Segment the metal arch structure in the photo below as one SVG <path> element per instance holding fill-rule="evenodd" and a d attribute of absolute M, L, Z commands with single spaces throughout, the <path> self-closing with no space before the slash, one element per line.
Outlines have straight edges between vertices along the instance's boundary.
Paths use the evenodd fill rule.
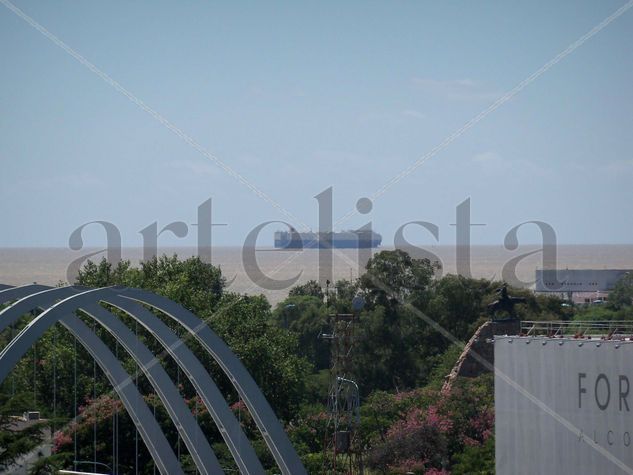
<path fill-rule="evenodd" d="M 51 287 L 46 286 L 37 284 L 27 285 L 14 287 L 8 286 L 4 289 L 0 289 L 0 303 L 6 303 L 10 302 L 14 300 L 20 299 L 29 295 L 41 292 L 47 290 L 51 290 Z M 67 295 L 72 295 L 72 291 L 69 290 L 70 293 Z M 68 287 L 68 289 L 72 289 L 72 287 Z"/>
<path fill-rule="evenodd" d="M 219 462 L 200 427 L 197 423 L 189 408 L 185 403 L 178 390 L 162 366 L 147 347 L 143 345 L 131 330 L 111 313 L 97 305 L 82 307 L 82 312 L 94 319 L 109 331 L 132 357 L 142 370 L 161 400 L 184 442 L 198 470 L 204 474 L 223 473 Z"/>
<path fill-rule="evenodd" d="M 150 306 L 172 318 L 189 331 L 211 355 L 231 381 L 245 403 L 278 465 L 284 475 L 307 475 L 306 471 L 276 416 L 256 383 L 238 358 L 215 332 L 210 329 L 207 325 L 192 313 L 180 305 L 164 297 L 140 289 L 127 289 L 121 296 Z"/>
<path fill-rule="evenodd" d="M 81 345 L 89 352 L 106 375 L 132 419 L 162 474 L 173 473 L 180 475 L 185 475 L 178 460 L 155 418 L 138 391 L 135 385 L 127 383 L 132 379 L 109 349 L 82 321 L 75 317 L 62 316 L 58 321 L 76 336 Z M 0 383 L 16 364 L 10 364 L 3 362 L 0 366 Z M 26 327 L 18 336 L 16 336 L 0 354 L 4 356 L 5 352 L 12 346 L 20 335 L 29 335 Z M 15 292 L 4 294 L 0 293 L 0 297 L 11 296 L 13 301 Z M 14 349 L 14 354 L 27 352 L 25 351 L 19 352 Z M 0 323 L 5 319 L 0 318 Z M 22 355 L 18 355 L 18 361 Z"/>
<path fill-rule="evenodd" d="M 116 358 L 104 343 L 79 319 L 73 313 L 74 309 L 69 301 L 90 301 L 99 290 L 80 293 L 75 289 L 67 288 L 46 290 L 20 300 L 15 305 L 0 312 L 0 328 L 4 328 L 22 314 L 21 310 L 30 307 L 34 309 L 41 305 L 32 306 L 34 302 L 57 297 L 61 294 L 75 293 L 51 307 L 35 319 L 10 342 L 0 355 L 0 361 L 5 353 L 10 354 L 12 348 L 17 360 L 0 364 L 0 381 L 4 380 L 8 372 L 21 357 L 44 332 L 58 321 L 66 327 L 95 359 L 110 381 L 132 418 L 149 450 L 162 473 L 170 473 L 174 469 L 178 473 L 183 473 L 179 462 L 148 407 L 134 384 L 132 378 L 122 367 Z M 181 397 L 177 397 L 167 409 L 186 442 L 189 432 L 195 432 L 195 428 L 199 428 Z M 206 473 L 219 473 L 220 465 L 207 443 L 207 451 L 204 446 L 192 453 L 192 457 L 200 466 L 200 470 Z M 170 448 L 167 453 L 168 463 L 160 461 L 166 448 Z M 201 455 L 212 458 L 204 463 L 200 463 Z M 172 409 L 180 400 L 181 406 L 176 410 Z M 140 411 L 146 417 L 140 418 L 136 413 Z M 162 388 L 156 388 L 159 394 L 163 393 Z M 153 439 L 165 439 L 158 443 Z"/>
<path fill-rule="evenodd" d="M 61 317 L 60 322 L 75 335 L 80 343 L 91 355 L 102 369 L 115 389 L 126 409 L 130 414 L 134 423 L 161 473 L 184 474 L 180 462 L 153 415 L 135 385 L 127 383 L 132 380 L 129 374 L 125 371 L 116 358 L 102 341 L 91 331 L 89 327 L 76 317 L 67 317 Z"/>
<path fill-rule="evenodd" d="M 135 358 L 162 399 L 176 408 L 182 409 L 182 399 L 157 360 L 126 326 L 98 303 L 104 302 L 125 312 L 141 324 L 154 335 L 184 370 L 209 410 L 241 472 L 251 474 L 262 474 L 263 469 L 253 449 L 216 385 L 202 365 L 181 340 L 158 318 L 138 303 L 147 305 L 166 314 L 182 325 L 200 341 L 227 374 L 246 404 L 283 474 L 306 474 L 305 469 L 272 410 L 259 389 L 239 360 L 216 334 L 195 316 L 174 302 L 146 291 L 110 288 L 90 290 L 69 287 L 53 288 L 34 284 L 15 288 L 0 287 L 0 304 L 16 300 L 12 305 L 0 312 L 0 331 L 24 314 L 36 308 L 47 308 L 44 312 L 33 320 L 0 354 L 0 383 L 20 358 L 20 347 L 23 355 L 49 327 L 59 321 L 72 332 L 83 325 L 82 336 L 86 331 L 101 344 L 91 347 L 106 351 L 125 375 L 112 379 L 111 373 L 118 373 L 107 357 L 101 362 L 94 356 L 118 392 L 130 387 L 137 396 L 139 392 L 109 349 L 73 314 L 78 308 L 105 327 Z M 191 424 L 182 424 L 181 419 L 188 417 L 172 407 L 170 415 L 184 439 L 193 442 L 190 451 L 201 473 L 223 473 L 213 452 L 199 445 L 203 439 L 208 448 L 208 443 Z M 161 456 L 170 457 L 166 452 L 152 451 L 159 444 L 150 437 L 156 434 L 157 421 L 153 420 L 153 430 L 149 432 L 140 426 L 152 423 L 133 418 L 161 473 L 182 473 L 158 461 Z M 172 398 L 180 399 L 181 404 L 171 402 Z M 125 397 L 120 394 L 125 405 Z"/>
<path fill-rule="evenodd" d="M 170 353 L 192 381 L 213 417 L 241 472 L 245 474 L 259 475 L 265 472 L 253 448 L 241 429 L 240 425 L 217 387 L 200 362 L 169 328 L 150 312 L 133 301 L 117 298 L 117 292 L 113 288 L 89 292 L 88 304 L 76 303 L 82 312 L 106 328 L 135 360 L 158 394 L 191 454 L 196 465 L 201 473 L 221 473 L 220 466 L 204 435 L 198 427 L 171 380 L 155 357 L 120 320 L 97 303 L 101 301 L 118 306 L 149 330 Z M 31 289 L 39 290 L 43 286 L 25 286 L 5 295 L 0 291 L 0 301 L 6 301 L 8 296 L 15 298 L 27 295 L 0 313 L 0 331 L 32 309 L 46 307 L 63 298 L 78 294 L 81 289 L 72 287 L 50 288 L 33 294 L 29 293 Z"/>
<path fill-rule="evenodd" d="M 136 302 L 117 296 L 106 298 L 106 303 L 115 307 L 133 318 L 153 335 L 170 354 L 181 368 L 198 393 L 213 419 L 239 468 L 242 473 L 261 474 L 265 472 L 252 446 L 242 430 L 239 422 L 235 417 L 217 386 L 203 365 L 173 331 L 152 313 Z M 95 306 L 97 312 L 103 311 L 103 307 Z"/>

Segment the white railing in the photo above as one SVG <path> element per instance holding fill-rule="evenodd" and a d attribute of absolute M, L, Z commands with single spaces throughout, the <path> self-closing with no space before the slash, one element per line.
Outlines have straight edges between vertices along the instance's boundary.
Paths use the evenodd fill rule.
<path fill-rule="evenodd" d="M 521 334 L 526 336 L 573 337 L 581 338 L 586 337 L 601 337 L 617 339 L 625 337 L 628 338 L 633 337 L 633 321 L 613 320 L 608 321 L 521 321 Z"/>

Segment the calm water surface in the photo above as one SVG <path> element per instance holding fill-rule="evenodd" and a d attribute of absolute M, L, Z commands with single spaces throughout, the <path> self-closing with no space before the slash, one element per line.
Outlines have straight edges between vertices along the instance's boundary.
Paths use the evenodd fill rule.
<path fill-rule="evenodd" d="M 90 250 L 74 251 L 62 248 L 0 248 L 0 283 L 16 285 L 34 282 L 53 285 L 61 281 L 67 281 L 67 268 L 72 261 L 90 252 Z M 558 267 L 574 269 L 633 268 L 633 245 L 561 245 L 558 249 Z M 297 283 L 318 278 L 318 250 L 312 249 L 299 252 L 264 249 L 257 252 L 258 265 L 267 276 L 281 280 L 300 276 Z M 273 304 L 281 300 L 287 295 L 288 289 L 272 290 L 262 288 L 248 275 L 254 266 L 245 266 L 242 261 L 242 249 L 238 247 L 218 247 L 213 249 L 213 263 L 220 266 L 225 277 L 231 282 L 229 290 L 240 293 L 257 294 L 262 293 L 268 297 Z M 471 250 L 470 267 L 472 276 L 479 278 L 500 278 L 503 267 L 511 258 L 538 248 L 525 246 L 511 252 L 500 246 L 473 246 Z M 333 279 L 356 278 L 359 273 L 359 260 L 358 249 L 335 250 L 333 257 Z M 427 246 L 427 250 L 440 258 L 444 273 L 457 273 L 457 260 L 455 246 Z M 517 277 L 529 287 L 534 279 L 535 270 L 542 267 L 541 254 L 538 253 L 523 260 L 517 268 Z M 170 254 L 176 253 L 182 257 L 195 256 L 196 248 L 164 248 L 159 252 Z M 137 265 L 142 255 L 141 248 L 125 248 L 122 256 Z M 468 262 L 461 262 L 461 268 L 465 268 Z"/>

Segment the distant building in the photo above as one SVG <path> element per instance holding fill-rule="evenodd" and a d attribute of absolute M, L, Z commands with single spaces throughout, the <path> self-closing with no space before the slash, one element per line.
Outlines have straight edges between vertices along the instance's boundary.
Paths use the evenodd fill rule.
<path fill-rule="evenodd" d="M 623 275 L 633 271 L 633 269 L 569 269 L 561 270 L 548 269 L 544 270 L 536 270 L 535 292 L 542 293 L 556 294 L 575 303 L 599 303 L 608 299 L 608 294 Z"/>

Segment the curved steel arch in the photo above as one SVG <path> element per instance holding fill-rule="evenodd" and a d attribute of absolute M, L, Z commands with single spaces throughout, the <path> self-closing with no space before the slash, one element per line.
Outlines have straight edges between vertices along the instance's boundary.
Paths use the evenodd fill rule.
<path fill-rule="evenodd" d="M 105 344 L 77 317 L 69 313 L 66 302 L 73 296 L 46 310 L 21 331 L 0 353 L 0 384 L 27 350 L 37 341 L 50 325 L 46 325 L 50 320 L 54 323 L 58 321 L 70 331 L 95 360 L 111 383 L 132 419 L 155 462 L 160 472 L 167 475 L 173 474 L 184 475 L 178 460 L 152 413 L 135 386 L 128 382 L 132 379 Z"/>
<path fill-rule="evenodd" d="M 22 285 L 24 286 L 9 287 L 3 290 L 0 290 L 0 304 L 9 302 L 18 299 L 22 298 L 31 294 L 51 289 L 51 287 L 37 284 Z"/>
<path fill-rule="evenodd" d="M 240 471 L 245 474 L 261 475 L 265 472 L 251 444 L 215 383 L 201 363 L 183 342 L 158 318 L 136 302 L 118 297 L 116 289 L 112 288 L 110 293 L 100 291 L 98 299 L 106 302 L 123 311 L 137 321 L 153 334 L 172 356 L 193 384 L 213 418 L 233 457 Z M 14 297 L 27 296 L 22 300 L 16 302 L 10 307 L 0 312 L 0 331 L 16 320 L 23 314 L 37 307 L 49 306 L 57 299 L 78 293 L 81 289 L 68 287 L 56 288 L 48 288 L 35 294 L 29 294 L 33 286 L 25 286 L 11 296 Z M 158 361 L 141 342 L 126 345 L 120 337 L 128 328 L 106 310 L 96 303 L 81 307 L 87 313 L 110 331 L 117 340 L 131 353 L 138 343 L 140 351 L 146 350 L 145 357 L 141 358 L 145 363 L 135 358 L 146 375 Z M 167 374 L 157 377 L 174 387 Z M 151 376 L 147 375 L 151 383 L 161 396 L 161 391 L 154 383 Z M 179 422 L 170 411 L 170 417 L 179 428 Z M 194 432 L 193 438 L 199 440 L 201 435 Z M 186 442 L 192 436 L 182 435 Z M 194 449 L 189 447 L 191 454 L 195 454 Z M 161 397 L 169 411 L 168 403 Z M 158 371 L 162 370 L 162 366 L 158 364 Z M 4 299 L 0 292 L 0 302 Z M 118 329 L 113 331 L 115 325 Z"/>
<path fill-rule="evenodd" d="M 170 417 L 184 441 L 197 468 L 202 474 L 224 473 L 207 440 L 178 391 L 162 366 L 158 362 L 153 355 L 124 324 L 108 311 L 96 304 L 92 299 L 93 304 L 81 305 L 81 310 L 108 330 L 133 358 L 147 377 L 163 403 Z M 0 312 L 0 330 L 29 310 L 50 305 L 56 300 L 78 294 L 79 290 L 67 287 L 46 290 L 21 299 L 12 306 Z M 110 289 L 101 289 L 97 295 L 107 294 Z M 90 291 L 90 296 L 94 297 L 95 293 Z M 50 320 L 50 327 L 56 323 Z M 22 293 L 29 290 L 23 288 Z M 75 316 L 70 313 L 69 318 Z M 131 384 L 130 380 L 124 384 Z"/>
<path fill-rule="evenodd" d="M 206 437 L 177 389 L 161 364 L 149 350 L 130 329 L 112 314 L 97 304 L 81 306 L 81 311 L 96 321 L 110 332 L 132 357 L 136 361 L 163 403 L 170 417 L 184 441 L 187 448 L 198 470 L 203 474 L 225 473 L 222 468 Z"/>
<path fill-rule="evenodd" d="M 198 359 L 176 334 L 156 316 L 134 301 L 117 296 L 103 297 L 103 301 L 123 311 L 144 326 L 161 344 L 170 354 L 186 374 L 207 407 L 241 472 L 245 474 L 264 474 L 265 472 L 250 442 L 242 430 L 239 422 L 231 411 L 222 394 L 206 369 Z"/>
<path fill-rule="evenodd" d="M 88 290 L 87 288 L 81 287 L 74 287 L 68 286 L 55 288 L 36 284 L 14 288 L 0 292 L 0 305 L 9 302 L 13 302 L 10 306 L 0 311 L 0 316 L 4 316 L 0 322 L 0 332 L 8 326 L 18 320 L 21 316 L 38 308 L 47 308 L 59 301 Z"/>
<path fill-rule="evenodd" d="M 212 356 L 229 378 L 248 408 L 272 454 L 284 475 L 307 475 L 306 471 L 275 414 L 259 388 L 242 363 L 218 335 L 214 332 L 202 321 L 192 313 L 180 305 L 164 297 L 140 289 L 126 289 L 121 296 L 150 306 L 164 313 L 186 328 L 203 346 Z"/>
<path fill-rule="evenodd" d="M 44 309 L 50 307 L 57 301 L 62 300 L 88 290 L 80 287 L 65 287 L 55 288 L 38 285 L 27 285 L 29 286 L 16 287 L 6 290 L 0 292 L 0 305 L 10 302 L 14 302 L 0 311 L 0 331 L 2 331 L 27 313 L 38 308 Z"/>
<path fill-rule="evenodd" d="M 307 473 L 270 406 L 252 378 L 240 361 L 220 338 L 203 322 L 190 312 L 174 302 L 146 291 L 135 289 L 96 289 L 82 294 L 92 294 L 92 300 L 87 300 L 85 305 L 89 305 L 102 298 L 94 298 L 99 291 L 103 294 L 117 292 L 122 296 L 150 306 L 166 314 L 183 326 L 201 342 L 203 346 L 219 364 L 228 376 L 247 406 L 282 472 L 288 475 Z M 8 301 L 47 287 L 33 285 L 15 289 L 0 291 L 0 301 Z M 30 326 L 37 322 L 46 315 L 53 314 L 73 300 L 72 296 L 47 310 L 33 321 Z M 5 354 L 8 347 L 0 355 L 0 364 L 5 358 L 12 368 L 16 362 L 12 361 L 15 356 Z M 11 308 L 15 307 L 15 311 L 28 307 L 27 303 L 18 301 Z M 33 342 L 30 337 L 25 337 L 20 334 L 14 340 L 20 337 L 25 339 L 28 348 Z M 7 375 L 2 372 L 3 364 L 0 368 L 0 381 Z M 0 327 L 8 322 L 0 318 Z M 76 296 L 76 303 L 84 299 L 80 296 Z M 39 292 L 34 299 L 43 299 Z M 176 346 L 181 347 L 182 343 L 178 342 Z M 22 313 L 29 312 L 29 308 Z"/>

